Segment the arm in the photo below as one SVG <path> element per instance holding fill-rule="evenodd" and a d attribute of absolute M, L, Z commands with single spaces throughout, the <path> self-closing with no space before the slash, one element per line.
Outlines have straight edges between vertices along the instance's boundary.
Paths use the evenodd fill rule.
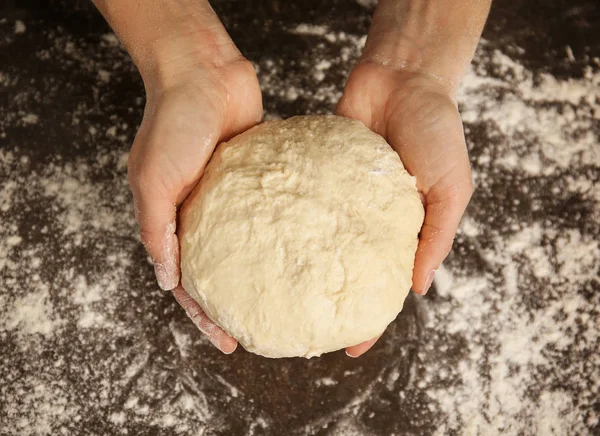
<path fill-rule="evenodd" d="M 337 109 L 339 114 L 358 119 L 384 137 L 399 154 L 407 170 L 417 179 L 417 187 L 424 198 L 425 216 L 415 260 L 412 290 L 424 295 L 431 286 L 435 272 L 450 251 L 457 228 L 473 191 L 471 173 L 462 124 L 455 99 L 456 90 L 471 60 L 489 11 L 491 0 L 380 0 L 375 12 L 362 58 L 351 74 Z M 349 355 L 357 357 L 373 345 L 374 340 L 347 349 Z"/>
<path fill-rule="evenodd" d="M 485 23 L 492 0 L 380 0 L 373 18 L 362 59 L 379 63 L 395 70 L 417 71 L 439 79 L 452 91 L 456 90 L 462 77 L 470 63 Z"/>
<path fill-rule="evenodd" d="M 136 64 L 145 83 L 164 88 L 174 85 L 179 80 L 185 79 L 184 75 L 192 72 L 199 67 L 206 66 L 217 67 L 242 58 L 241 54 L 237 49 L 207 0 L 94 0 L 94 3 L 117 35 Z"/>
<path fill-rule="evenodd" d="M 130 153 L 128 164 L 128 175 L 134 198 L 136 218 L 140 226 L 142 242 L 152 259 L 159 286 L 165 290 L 172 290 L 175 297 L 195 324 L 221 350 L 228 353 L 235 349 L 237 342 L 211 322 L 198 305 L 180 286 L 179 251 L 176 223 L 178 207 L 198 182 L 217 143 L 256 124 L 262 117 L 262 100 L 254 68 L 238 51 L 207 0 L 94 0 L 96 5 L 117 34 L 132 57 L 142 76 L 146 92 L 146 106 L 143 119 Z"/>

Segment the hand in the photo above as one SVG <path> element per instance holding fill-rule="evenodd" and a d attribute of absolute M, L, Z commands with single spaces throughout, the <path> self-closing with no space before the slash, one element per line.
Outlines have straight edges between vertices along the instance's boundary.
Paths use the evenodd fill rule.
<path fill-rule="evenodd" d="M 95 4 L 111 26 L 133 59 L 144 81 L 147 97 L 143 121 L 137 134 L 129 157 L 128 174 L 134 197 L 136 218 L 140 225 L 142 241 L 153 261 L 159 286 L 165 290 L 172 290 L 175 297 L 200 330 L 207 334 L 209 340 L 225 353 L 234 352 L 238 342 L 211 322 L 198 305 L 180 286 L 179 245 L 176 233 L 176 221 L 177 209 L 198 182 L 217 143 L 247 129 L 260 121 L 263 115 L 261 93 L 253 67 L 238 51 L 207 0 L 155 0 L 144 5 L 128 0 L 93 0 Z"/>
<path fill-rule="evenodd" d="M 412 290 L 425 295 L 432 282 L 435 271 L 449 252 L 461 217 L 468 203 L 473 190 L 472 180 L 461 121 L 454 98 L 455 92 L 471 60 L 490 9 L 491 0 L 379 0 L 373 16 L 361 61 L 350 75 L 337 110 L 338 114 L 357 119 L 384 137 L 399 154 L 408 172 L 415 176 L 425 209 L 425 219 L 420 235 L 413 273 Z M 358 357 L 369 349 L 378 337 L 345 350 L 352 357 Z"/>
<path fill-rule="evenodd" d="M 216 346 L 226 353 L 234 352 L 237 342 L 212 323 L 192 298 L 178 285 L 180 280 L 179 259 L 179 245 L 176 233 L 176 217 L 178 208 L 198 182 L 207 163 L 217 143 L 245 130 L 259 122 L 263 115 L 261 95 L 254 69 L 249 62 L 240 58 L 219 67 L 198 67 L 188 75 L 179 76 L 177 81 L 167 86 L 147 87 L 147 102 L 143 120 L 132 147 L 129 159 L 129 180 L 134 196 L 136 217 L 140 225 L 142 241 L 153 261 L 159 286 L 166 290 L 172 290 L 177 300 L 196 324 Z"/>
<path fill-rule="evenodd" d="M 337 114 L 360 120 L 368 127 L 383 136 L 398 153 L 408 172 L 416 177 L 418 189 L 422 195 L 425 212 L 425 219 L 420 235 L 413 273 L 412 288 L 416 293 L 425 294 L 432 283 L 434 273 L 449 252 L 460 220 L 473 192 L 471 173 L 460 115 L 450 89 L 435 78 L 425 73 L 395 70 L 369 60 L 359 63 L 350 76 L 337 109 Z M 346 349 L 348 355 L 357 357 L 367 351 L 378 338 Z"/>
<path fill-rule="evenodd" d="M 148 97 L 143 120 L 130 153 L 128 171 L 135 202 L 136 218 L 140 224 L 142 241 L 153 261 L 159 286 L 165 290 L 172 290 L 175 297 L 195 324 L 223 352 L 232 353 L 238 343 L 218 327 L 203 313 L 200 307 L 180 286 L 179 245 L 176 233 L 176 217 L 178 208 L 199 181 L 205 166 L 217 144 L 247 129 L 260 121 L 263 115 L 261 93 L 253 66 L 242 57 L 207 0 L 154 0 L 141 7 L 139 3 L 128 0 L 94 0 L 95 4 L 115 31 L 134 61 L 143 79 Z"/>

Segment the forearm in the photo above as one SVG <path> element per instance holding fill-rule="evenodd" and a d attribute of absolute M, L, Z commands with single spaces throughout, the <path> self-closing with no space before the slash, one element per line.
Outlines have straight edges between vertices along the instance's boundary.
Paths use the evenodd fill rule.
<path fill-rule="evenodd" d="M 118 36 L 132 57 L 142 76 L 145 83 L 154 83 L 160 86 L 169 86 L 199 65 L 220 66 L 241 56 L 216 15 L 207 0 L 94 0 L 95 4 Z"/>
<path fill-rule="evenodd" d="M 421 71 L 434 77 L 452 89 L 456 88 L 470 62 L 482 31 L 491 5 L 491 0 L 380 0 L 373 17 L 363 58 L 400 70 Z"/>

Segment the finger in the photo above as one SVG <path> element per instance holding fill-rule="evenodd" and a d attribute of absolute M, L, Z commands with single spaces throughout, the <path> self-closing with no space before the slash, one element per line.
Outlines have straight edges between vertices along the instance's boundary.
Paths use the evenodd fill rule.
<path fill-rule="evenodd" d="M 187 111 L 192 112 L 193 107 L 187 96 L 176 95 L 162 101 L 159 108 L 148 109 L 131 151 L 128 164 L 128 175 L 134 198 L 137 220 L 140 226 L 142 241 L 153 261 L 158 284 L 164 290 L 171 290 L 178 285 L 180 276 L 179 263 L 179 245 L 176 233 L 176 219 L 177 207 L 194 186 L 211 154 L 217 139 L 215 132 L 220 124 L 219 111 L 211 111 L 212 107 L 206 104 L 207 116 L 191 119 L 180 114 Z"/>
<path fill-rule="evenodd" d="M 453 241 L 461 218 L 469 202 L 473 189 L 470 169 L 467 162 L 460 167 L 456 167 L 426 195 L 425 218 L 420 234 L 413 272 L 413 290 L 418 293 L 424 295 L 430 287 L 433 281 L 435 273 L 452 248 Z"/>
<path fill-rule="evenodd" d="M 417 92 L 406 97 L 406 103 L 415 108 L 412 112 L 400 107 L 390 118 L 388 125 L 388 132 L 390 143 L 398 152 L 408 171 L 416 177 L 418 190 L 425 196 L 425 218 L 420 234 L 413 272 L 413 291 L 424 295 L 431 286 L 435 272 L 450 251 L 457 228 L 473 191 L 473 184 L 462 124 L 459 113 L 451 100 L 439 94 Z"/>
<path fill-rule="evenodd" d="M 237 347 L 237 341 L 229 335 L 212 321 L 203 311 L 197 302 L 184 290 L 182 286 L 177 286 L 172 292 L 175 298 L 185 311 L 187 315 L 201 332 L 205 334 L 209 341 L 225 354 L 230 354 L 234 352 Z"/>
<path fill-rule="evenodd" d="M 154 265 L 155 274 L 160 288 L 164 290 L 170 290 L 176 287 L 179 282 L 180 275 L 179 264 L 179 245 L 176 233 L 176 205 L 162 194 L 152 189 L 143 181 L 143 177 L 133 175 L 134 172 L 130 171 L 130 183 L 133 190 L 136 218 L 139 224 L 142 243 L 151 257 Z"/>
<path fill-rule="evenodd" d="M 382 335 L 377 336 L 377 337 L 354 346 L 348 347 L 346 349 L 346 353 L 349 357 L 356 358 L 360 356 L 369 350 L 377 341 Z"/>

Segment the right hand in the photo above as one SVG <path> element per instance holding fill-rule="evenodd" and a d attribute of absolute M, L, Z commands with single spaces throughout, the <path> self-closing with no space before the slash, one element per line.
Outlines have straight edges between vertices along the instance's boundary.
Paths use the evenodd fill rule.
<path fill-rule="evenodd" d="M 180 286 L 179 245 L 176 233 L 176 222 L 178 207 L 186 198 L 199 181 L 216 145 L 260 122 L 263 115 L 261 94 L 256 75 L 251 63 L 241 57 L 221 66 L 199 66 L 189 73 L 177 75 L 177 79 L 166 85 L 162 84 L 158 86 L 146 83 L 147 102 L 142 123 L 136 137 L 129 157 L 128 168 L 129 181 L 133 192 L 137 220 L 140 226 L 142 242 L 152 258 L 159 286 L 165 290 L 173 290 L 173 294 L 199 329 L 207 334 L 212 343 L 226 353 L 234 352 L 238 342 L 211 322 L 198 305 Z"/>

